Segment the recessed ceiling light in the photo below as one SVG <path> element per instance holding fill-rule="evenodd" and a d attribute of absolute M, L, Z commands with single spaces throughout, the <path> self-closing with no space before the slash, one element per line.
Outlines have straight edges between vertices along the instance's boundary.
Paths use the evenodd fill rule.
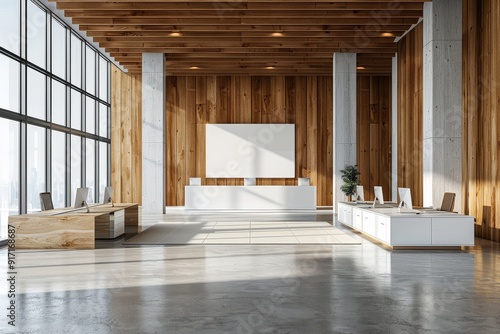
<path fill-rule="evenodd" d="M 388 32 L 383 32 L 385 33 L 381 33 L 380 36 L 383 37 L 393 37 L 395 36 L 394 33 Z"/>
<path fill-rule="evenodd" d="M 366 68 L 362 66 L 357 66 L 356 69 L 359 70 L 363 70 Z"/>
<path fill-rule="evenodd" d="M 283 33 L 279 32 L 274 32 L 270 35 L 273 37 L 282 37 L 283 35 Z"/>
<path fill-rule="evenodd" d="M 191 66 L 189 69 L 195 70 L 200 68 L 197 66 Z"/>
<path fill-rule="evenodd" d="M 169 35 L 169 36 L 174 37 L 179 37 L 183 35 L 179 32 L 171 32 Z"/>
<path fill-rule="evenodd" d="M 270 66 L 266 67 L 266 69 L 271 70 L 271 69 L 275 69 L 275 67 L 273 66 Z"/>

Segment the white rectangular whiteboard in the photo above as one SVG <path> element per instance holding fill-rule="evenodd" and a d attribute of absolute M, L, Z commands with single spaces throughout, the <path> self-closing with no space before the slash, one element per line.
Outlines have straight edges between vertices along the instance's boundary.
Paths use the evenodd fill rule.
<path fill-rule="evenodd" d="M 251 177 L 262 178 L 295 178 L 295 124 L 206 124 L 206 177 L 213 178 L 247 178 Z"/>

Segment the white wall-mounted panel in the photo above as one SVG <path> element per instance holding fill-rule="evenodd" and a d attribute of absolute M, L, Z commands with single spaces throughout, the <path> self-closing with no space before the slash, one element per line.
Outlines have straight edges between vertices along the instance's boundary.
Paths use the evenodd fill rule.
<path fill-rule="evenodd" d="M 250 177 L 263 178 L 295 178 L 295 124 L 206 124 L 206 177 L 213 178 L 246 178 Z"/>

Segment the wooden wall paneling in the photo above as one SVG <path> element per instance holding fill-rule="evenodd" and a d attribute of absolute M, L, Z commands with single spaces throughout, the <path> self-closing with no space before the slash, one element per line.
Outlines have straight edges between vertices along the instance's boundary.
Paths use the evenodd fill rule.
<path fill-rule="evenodd" d="M 113 65 L 111 72 L 111 105 L 112 103 L 111 112 L 111 156 L 111 184 L 113 187 L 115 192 L 114 197 L 115 201 L 121 202 L 121 153 L 121 114 L 120 110 L 122 71 Z"/>
<path fill-rule="evenodd" d="M 296 108 L 296 92 L 295 88 L 296 82 L 294 77 L 287 76 L 285 79 L 285 124 L 295 124 L 296 122 L 295 116 Z M 295 126 L 295 144 L 296 148 L 295 153 L 295 162 L 296 160 L 295 169 L 295 174 L 296 178 L 299 177 L 299 172 L 298 155 L 297 126 Z M 296 185 L 295 179 L 289 178 L 285 180 L 285 185 Z"/>
<path fill-rule="evenodd" d="M 380 120 L 379 124 L 380 136 L 380 146 L 379 155 L 380 163 L 378 167 L 379 173 L 379 181 L 384 190 L 385 197 L 389 200 L 392 198 L 392 128 L 391 123 L 392 119 L 391 96 L 391 88 L 392 82 L 390 77 L 378 77 L 379 83 L 379 110 Z"/>
<path fill-rule="evenodd" d="M 112 66 L 111 73 L 111 184 L 114 188 L 114 201 L 119 202 L 132 202 L 141 203 L 142 191 L 142 131 L 141 92 L 142 90 L 141 75 L 124 73 L 115 66 Z"/>
<path fill-rule="evenodd" d="M 332 103 L 332 77 L 218 77 L 167 77 L 167 175 L 167 201 L 168 205 L 183 205 L 184 187 L 190 175 L 205 176 L 205 136 L 204 127 L 205 123 L 281 123 L 290 122 L 296 124 L 296 161 L 297 177 L 312 177 L 311 182 L 315 185 L 319 185 L 318 198 L 318 205 L 331 205 L 332 189 L 332 150 L 333 146 L 332 133 L 333 122 Z M 204 179 L 204 184 L 243 184 L 243 179 L 221 178 Z M 296 179 L 259 179 L 258 184 L 274 185 L 283 184 L 296 184 Z"/>
<path fill-rule="evenodd" d="M 217 124 L 217 83 L 216 76 L 207 76 L 206 87 L 207 115 L 208 115 L 207 119 L 207 123 L 212 124 Z M 218 181 L 214 178 L 206 178 L 206 185 L 216 185 Z"/>
<path fill-rule="evenodd" d="M 121 150 L 121 169 L 122 189 L 122 201 L 126 202 L 130 201 L 132 188 L 131 185 L 131 166 L 132 162 L 131 141 L 132 132 L 131 125 L 131 111 L 132 113 L 131 96 L 132 80 L 130 76 L 127 79 L 122 81 L 121 90 L 121 94 L 122 98 L 120 102 L 121 104 L 121 127 L 122 131 Z M 123 186 L 123 183 L 127 184 L 129 186 Z"/>
<path fill-rule="evenodd" d="M 286 122 L 285 91 L 285 76 L 274 76 L 270 78 L 270 123 L 283 124 Z M 270 184 L 275 185 L 286 185 L 286 179 L 282 178 L 275 178 L 268 180 Z"/>
<path fill-rule="evenodd" d="M 189 185 L 189 177 L 197 177 L 196 168 L 197 159 L 196 152 L 196 133 L 197 129 L 196 124 L 197 115 L 196 104 L 196 77 L 190 76 L 186 78 L 186 109 L 185 111 L 186 115 L 185 130 L 186 140 L 185 155 L 186 159 L 185 180 L 185 185 Z M 184 194 L 184 187 L 183 192 Z"/>
<path fill-rule="evenodd" d="M 379 91 L 378 78 L 374 77 L 370 77 L 370 113 L 369 117 L 370 121 L 369 129 L 370 137 L 370 183 L 371 185 L 370 190 L 374 186 L 380 186 L 379 172 L 380 160 L 379 158 L 380 154 L 380 134 L 379 125 L 380 121 L 379 102 Z M 384 189 L 384 195 L 387 200 L 387 189 Z"/>
<path fill-rule="evenodd" d="M 318 94 L 317 87 L 317 81 L 316 77 L 312 77 L 308 76 L 307 79 L 307 148 L 318 147 L 317 140 L 317 98 Z M 310 177 L 311 185 L 317 186 L 317 151 L 312 149 L 308 151 L 307 160 L 308 173 L 308 177 Z M 320 194 L 317 194 L 317 198 L 320 198 Z"/>
<path fill-rule="evenodd" d="M 295 108 L 296 128 L 295 126 L 296 134 L 296 167 L 297 173 L 296 177 L 311 177 L 310 169 L 308 167 L 308 144 L 307 133 L 308 129 L 307 122 L 307 84 L 308 82 L 307 77 L 302 76 L 300 77 L 295 77 Z"/>
<path fill-rule="evenodd" d="M 131 95 L 135 98 L 134 105 L 132 112 L 133 128 L 134 132 L 132 149 L 133 153 L 132 178 L 133 182 L 134 196 L 131 202 L 134 203 L 138 203 L 138 205 L 142 205 L 142 75 L 133 75 L 133 90 Z"/>
<path fill-rule="evenodd" d="M 261 77 L 261 99 L 260 103 L 261 107 L 261 116 L 260 123 L 268 124 L 272 122 L 272 115 L 271 96 L 272 92 L 271 83 L 271 77 Z M 272 185 L 272 180 L 265 178 L 257 178 L 257 185 Z"/>
<path fill-rule="evenodd" d="M 498 114 L 500 110 L 500 67 L 498 60 L 500 57 L 500 37 L 498 33 L 500 30 L 500 2 L 494 1 L 492 4 L 492 31 L 497 33 L 492 33 L 492 40 L 491 44 L 492 48 L 491 56 L 492 62 L 492 67 L 491 71 L 492 75 L 491 83 L 492 91 L 492 123 L 492 155 L 492 181 L 493 187 L 492 208 L 492 217 L 491 217 L 493 237 L 490 239 L 500 241 L 500 161 L 500 118 Z"/>
<path fill-rule="evenodd" d="M 177 77 L 166 77 L 166 83 L 167 87 L 166 92 L 166 125 L 167 129 L 166 134 L 166 185 L 166 206 L 176 206 L 177 202 L 176 188 L 177 180 L 176 170 L 177 154 L 176 144 L 177 130 L 177 119 L 176 115 L 177 109 L 176 105 L 177 101 Z"/>
<path fill-rule="evenodd" d="M 252 114 L 251 119 L 251 123 L 261 123 L 261 102 L 262 98 L 261 83 L 262 77 L 252 77 L 251 80 L 251 88 L 252 92 L 251 101 Z"/>
<path fill-rule="evenodd" d="M 216 78 L 216 123 L 230 123 L 230 115 L 229 111 L 230 105 L 230 76 L 220 76 Z M 224 178 L 216 178 L 216 185 L 228 185 L 228 179 Z M 218 172 L 224 173 L 227 171 L 219 171 Z M 229 185 L 231 185 L 231 181 L 229 181 Z"/>
<path fill-rule="evenodd" d="M 479 122 L 478 132 L 479 136 L 477 139 L 480 146 L 479 166 L 480 180 L 478 184 L 478 189 L 479 195 L 476 200 L 479 209 L 476 218 L 481 223 L 483 236 L 488 239 L 492 236 L 488 227 L 489 219 L 489 213 L 492 207 L 489 205 L 490 197 L 489 184 L 491 180 L 491 170 L 490 127 L 489 122 Z M 481 2 L 481 19 L 480 23 L 481 29 L 479 55 L 479 59 L 481 59 L 480 68 L 480 76 L 479 80 L 485 82 L 485 87 L 481 87 L 479 94 L 484 97 L 480 100 L 479 119 L 491 119 L 490 108 L 489 86 L 491 78 L 490 66 L 491 60 L 489 56 L 490 52 L 490 33 L 491 21 L 490 10 L 491 2 L 488 0 Z"/>
<path fill-rule="evenodd" d="M 365 198 L 369 199 L 374 197 L 373 186 L 379 185 L 383 187 L 384 193 L 384 197 L 388 199 L 392 197 L 391 184 L 391 148 L 392 142 L 391 117 L 391 109 L 390 105 L 391 97 L 391 81 L 389 77 L 369 76 L 357 76 L 357 162 L 360 173 L 360 183 L 363 185 Z"/>
<path fill-rule="evenodd" d="M 357 131 L 356 135 L 357 139 L 357 162 L 360 173 L 360 184 L 364 187 L 364 191 L 366 198 L 373 198 L 373 186 L 370 180 L 370 76 L 358 76 L 357 79 Z"/>
<path fill-rule="evenodd" d="M 201 177 L 202 184 L 206 184 L 206 171 L 205 164 L 206 166 L 205 143 L 205 128 L 207 121 L 207 85 L 206 87 L 207 78 L 203 76 L 198 76 L 200 77 L 196 77 L 196 93 L 195 91 L 196 114 L 196 177 Z"/>
<path fill-rule="evenodd" d="M 324 206 L 328 201 L 328 174 L 327 164 L 328 158 L 327 151 L 328 147 L 327 142 L 329 138 L 328 135 L 328 129 L 326 125 L 328 118 L 328 100 L 331 100 L 333 95 L 329 94 L 328 83 L 325 82 L 324 77 L 318 77 L 317 82 L 317 135 L 317 202 Z"/>
<path fill-rule="evenodd" d="M 326 196 L 325 200 L 320 205 L 327 206 L 333 206 L 333 176 L 334 172 L 333 167 L 333 82 L 332 77 L 324 76 L 321 78 L 324 82 L 325 92 L 324 90 L 323 96 L 326 101 L 325 105 L 326 107 L 326 127 L 327 131 L 326 142 L 326 154 L 324 153 L 326 157 L 326 171 L 325 192 Z M 324 123 L 318 125 L 325 126 Z"/>
<path fill-rule="evenodd" d="M 185 129 L 186 119 L 186 107 L 187 103 L 186 98 L 187 97 L 186 90 L 187 77 L 177 77 L 176 109 L 176 123 L 177 127 L 176 132 L 176 195 L 176 203 L 182 203 L 184 200 L 184 187 L 186 184 L 186 178 L 185 174 L 186 166 L 186 133 Z"/>
<path fill-rule="evenodd" d="M 398 43 L 398 187 L 410 187 L 412 191 L 413 204 L 417 206 L 421 206 L 423 202 L 423 133 L 422 129 L 423 119 L 423 106 L 422 102 L 423 94 L 423 25 L 421 22 L 403 38 Z"/>
<path fill-rule="evenodd" d="M 251 82 L 251 78 L 247 76 L 243 77 L 239 77 L 240 83 L 239 101 L 238 110 L 240 114 L 240 123 L 252 123 L 252 98 L 251 100 L 252 93 Z"/>

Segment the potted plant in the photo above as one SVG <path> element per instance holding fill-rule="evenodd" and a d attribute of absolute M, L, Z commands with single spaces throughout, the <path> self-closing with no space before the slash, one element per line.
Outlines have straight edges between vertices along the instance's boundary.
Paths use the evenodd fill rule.
<path fill-rule="evenodd" d="M 349 201 L 351 201 L 352 195 L 356 194 L 356 186 L 359 185 L 359 177 L 360 173 L 357 169 L 357 165 L 346 165 L 344 169 L 340 170 L 342 181 L 345 183 L 341 187 L 342 192 L 346 195 Z"/>

